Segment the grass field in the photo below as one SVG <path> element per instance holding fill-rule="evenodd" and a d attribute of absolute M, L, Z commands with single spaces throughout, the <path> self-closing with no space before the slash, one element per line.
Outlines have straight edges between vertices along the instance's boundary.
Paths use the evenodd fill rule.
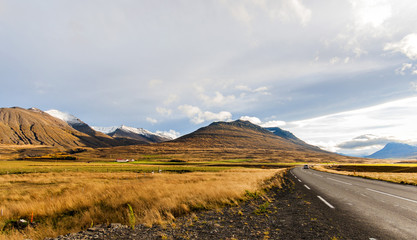
<path fill-rule="evenodd" d="M 345 175 L 356 176 L 372 179 L 381 180 L 398 183 L 414 185 L 417 185 L 417 164 L 374 164 L 370 165 L 364 164 L 357 164 L 353 165 L 319 165 L 312 167 L 317 170 Z"/>
<path fill-rule="evenodd" d="M 1 212 L 0 219 L 1 239 L 42 239 L 47 236 L 51 237 L 87 228 L 94 224 L 119 222 L 125 224 L 132 224 L 132 215 L 136 223 L 151 224 L 168 222 L 176 217 L 198 209 L 212 208 L 228 204 L 238 204 L 239 200 L 245 198 L 245 192 L 255 192 L 265 187 L 265 180 L 269 179 L 275 175 L 282 175 L 286 169 L 257 169 L 232 166 L 207 166 L 199 164 L 177 165 L 152 165 L 152 161 L 132 164 L 120 163 L 48 162 L 16 161 L 0 161 L 0 206 Z M 17 231 L 13 226 L 20 218 L 30 222 L 32 215 L 37 227 L 28 227 L 21 231 Z M 162 169 L 162 173 L 158 173 L 158 169 Z M 186 172 L 181 174 L 173 172 Z"/>
<path fill-rule="evenodd" d="M 227 167 L 229 166 L 218 167 L 208 166 L 201 164 L 194 164 L 190 163 L 188 164 L 180 163 L 158 162 L 147 161 L 128 163 L 104 162 L 92 162 L 60 161 L 0 161 L 0 174 L 18 174 L 29 173 L 74 172 L 126 172 L 149 173 L 153 171 L 155 172 L 159 170 L 171 172 L 192 172 L 197 171 L 201 172 L 210 171 L 210 172 L 230 169 L 234 166 Z"/>

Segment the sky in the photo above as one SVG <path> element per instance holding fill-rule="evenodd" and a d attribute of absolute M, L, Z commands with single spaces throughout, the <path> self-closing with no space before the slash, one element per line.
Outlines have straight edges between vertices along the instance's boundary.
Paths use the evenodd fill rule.
<path fill-rule="evenodd" d="M 117 1 L 103 0 L 63 1 L 0 0 L 0 107 L 34 107 L 44 110 L 55 109 L 72 114 L 92 126 L 111 126 L 124 125 L 143 128 L 153 131 L 166 131 L 178 135 L 186 134 L 215 121 L 246 119 L 263 126 L 277 126 L 291 131 L 299 138 L 328 150 L 353 155 L 365 155 L 374 152 L 390 141 L 417 143 L 417 98 L 417 2 L 413 0 L 340 0 L 336 1 L 278 0 L 173 0 L 167 1 L 125 0 Z"/>

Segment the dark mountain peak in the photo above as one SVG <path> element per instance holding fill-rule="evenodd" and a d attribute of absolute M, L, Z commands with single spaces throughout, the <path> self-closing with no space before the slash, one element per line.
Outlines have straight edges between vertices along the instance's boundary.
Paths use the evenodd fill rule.
<path fill-rule="evenodd" d="M 390 142 L 385 145 L 382 149 L 366 157 L 371 158 L 383 159 L 392 158 L 406 158 L 413 157 L 417 156 L 417 147 L 408 144 L 396 142 Z"/>
<path fill-rule="evenodd" d="M 226 128 L 235 127 L 239 128 L 250 129 L 256 131 L 258 131 L 264 133 L 271 133 L 258 125 L 254 124 L 249 121 L 241 120 L 234 120 L 236 121 L 226 122 L 222 122 L 224 121 L 218 122 L 214 122 L 212 123 L 208 126 L 205 128 Z"/>
<path fill-rule="evenodd" d="M 289 132 L 283 130 L 279 131 L 284 133 L 285 137 L 275 134 L 272 132 L 248 121 L 240 120 L 228 122 L 214 122 L 191 133 L 183 136 L 170 142 L 183 143 L 195 147 L 214 148 L 218 147 L 225 148 L 237 148 L 260 149 L 272 149 L 286 151 L 304 151 L 325 152 L 317 147 L 305 143 L 297 138 Z"/>

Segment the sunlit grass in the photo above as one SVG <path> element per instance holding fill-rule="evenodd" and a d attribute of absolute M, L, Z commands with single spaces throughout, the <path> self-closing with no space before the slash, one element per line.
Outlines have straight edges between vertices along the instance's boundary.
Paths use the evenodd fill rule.
<path fill-rule="evenodd" d="M 215 167 L 213 173 L 208 166 L 206 172 L 193 172 L 182 174 L 171 174 L 166 171 L 151 173 L 126 171 L 133 165 L 121 164 L 112 164 L 94 165 L 102 170 L 110 165 L 117 166 L 117 171 L 121 165 L 123 171 L 96 172 L 86 171 L 85 163 L 46 163 L 20 162 L 22 168 L 32 172 L 34 167 L 42 169 L 48 167 L 51 172 L 45 173 L 9 174 L 0 175 L 0 207 L 3 211 L 3 216 L 0 216 L 0 230 L 7 224 L 7 220 L 17 220 L 21 218 L 28 220 L 33 212 L 35 220 L 39 225 L 33 229 L 29 228 L 21 233 L 13 230 L 0 234 L 0 239 L 41 239 L 45 237 L 74 232 L 87 228 L 93 224 L 118 222 L 129 225 L 129 216 L 128 203 L 132 208 L 137 223 L 150 224 L 163 223 L 194 210 L 210 208 L 226 204 L 235 204 L 244 197 L 246 191 L 254 192 L 264 187 L 263 181 L 278 173 L 282 174 L 284 170 L 247 169 L 239 168 L 224 170 Z M 13 169 L 18 168 L 18 164 L 13 162 L 2 165 L 1 169 Z M 76 168 L 85 170 L 81 172 L 72 171 Z M 60 171 L 63 169 L 73 169 L 70 171 Z M 176 170 L 180 170 L 179 166 L 175 166 Z M 189 166 L 180 166 L 184 169 Z M 193 165 L 191 169 L 197 169 Z"/>
<path fill-rule="evenodd" d="M 416 171 L 417 164 L 372 164 L 374 165 L 366 164 L 349 165 L 343 164 L 345 165 L 340 165 L 336 170 L 336 166 L 328 165 L 319 165 L 312 167 L 315 169 L 321 171 L 339 174 L 345 175 L 362 177 L 372 179 L 387 181 L 396 183 L 400 183 L 413 185 L 417 185 L 417 171 Z M 380 171 L 365 171 L 366 167 L 383 167 L 384 169 Z M 405 168 L 398 170 L 399 167 Z M 349 167 L 347 170 L 345 166 Z M 411 172 L 405 172 L 409 170 Z"/>

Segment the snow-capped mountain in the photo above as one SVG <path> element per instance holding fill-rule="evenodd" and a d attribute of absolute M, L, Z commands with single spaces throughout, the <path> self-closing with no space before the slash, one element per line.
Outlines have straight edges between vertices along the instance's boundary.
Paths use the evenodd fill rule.
<path fill-rule="evenodd" d="M 71 126 L 75 124 L 81 124 L 85 123 L 83 122 L 79 119 L 72 115 L 71 114 L 59 111 L 60 110 L 50 109 L 52 110 L 45 111 L 45 112 L 54 117 L 62 120 L 66 122 Z"/>
<path fill-rule="evenodd" d="M 90 126 L 96 131 L 101 132 L 105 134 L 107 134 L 111 133 L 115 131 L 119 128 L 118 126 L 106 127 Z"/>
<path fill-rule="evenodd" d="M 123 125 L 119 127 L 99 127 L 93 126 L 92 128 L 97 131 L 99 131 L 108 135 L 114 138 L 128 138 L 133 139 L 150 142 L 160 142 L 172 140 L 173 138 L 167 135 L 158 133 L 154 133 L 142 128 L 138 128 L 130 127 Z"/>
<path fill-rule="evenodd" d="M 52 116 L 65 122 L 74 129 L 78 131 L 86 134 L 92 137 L 92 139 L 97 139 L 103 143 L 102 145 L 103 147 L 108 146 L 116 146 L 125 145 L 136 144 L 136 142 L 121 142 L 117 140 L 116 140 L 109 136 L 100 132 L 96 131 L 87 124 L 78 118 L 68 113 L 62 112 L 58 110 L 49 110 L 44 112 Z"/>
<path fill-rule="evenodd" d="M 173 138 L 166 134 L 154 133 L 142 128 L 138 128 L 130 127 L 124 125 L 117 127 L 94 127 L 96 126 L 91 127 L 76 117 L 68 113 L 62 112 L 58 110 L 53 110 L 44 111 L 54 117 L 62 120 L 68 123 L 72 127 L 77 130 L 85 133 L 91 135 L 97 135 L 97 131 L 100 134 L 104 134 L 113 138 L 121 140 L 124 139 L 138 140 L 139 142 L 146 143 L 160 142 L 172 140 Z"/>

